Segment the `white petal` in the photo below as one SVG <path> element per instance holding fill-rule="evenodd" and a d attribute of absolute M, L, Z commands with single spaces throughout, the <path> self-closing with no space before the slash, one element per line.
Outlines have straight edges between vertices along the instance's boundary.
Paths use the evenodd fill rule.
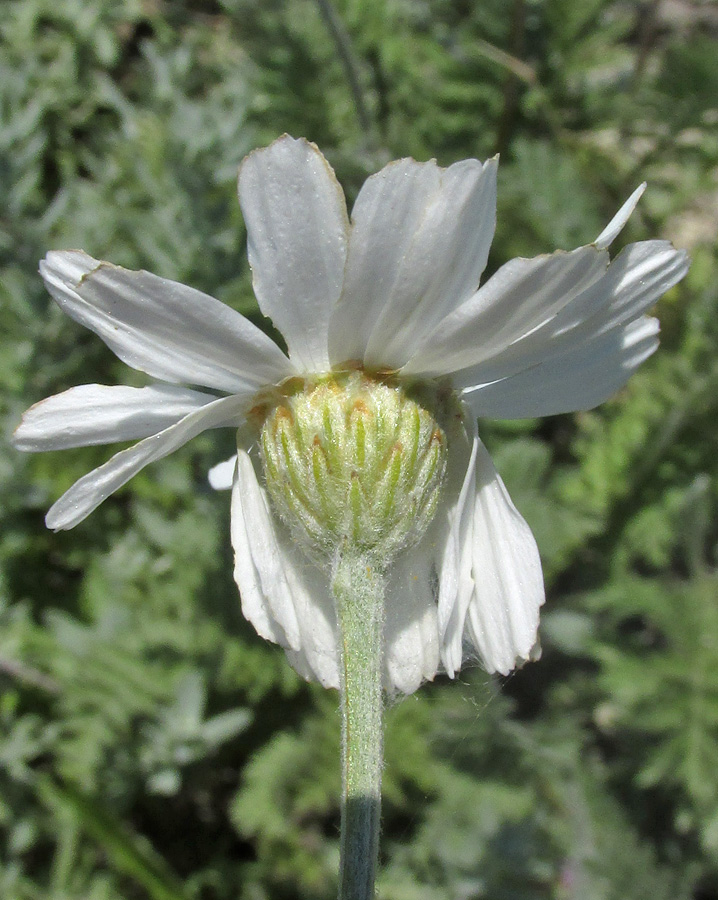
<path fill-rule="evenodd" d="M 13 437 L 13 443 L 19 450 L 40 451 L 110 443 L 142 438 L 167 428 L 189 413 L 216 399 L 213 395 L 167 385 L 153 385 L 141 388 L 92 384 L 78 386 L 39 402 L 26 411 Z"/>
<path fill-rule="evenodd" d="M 513 343 L 547 321 L 576 296 L 587 289 L 605 273 L 608 263 L 608 253 L 590 245 L 570 252 L 558 251 L 553 254 L 530 259 L 516 258 L 500 268 L 478 292 L 440 322 L 402 370 L 404 374 L 436 376 L 455 372 L 497 356 Z"/>
<path fill-rule="evenodd" d="M 418 546 L 400 553 L 392 565 L 386 589 L 385 656 L 385 687 L 389 693 L 401 692 L 407 694 L 413 693 L 425 680 L 433 680 L 439 664 L 439 642 L 436 599 L 437 579 L 430 544 L 433 538 L 429 532 Z"/>
<path fill-rule="evenodd" d="M 148 464 L 168 455 L 205 430 L 222 425 L 234 424 L 242 417 L 247 398 L 240 396 L 230 396 L 213 401 L 186 416 L 178 422 L 162 431 L 115 455 L 108 462 L 79 479 L 51 508 L 46 517 L 46 525 L 55 531 L 72 528 L 84 519 L 104 500 L 117 490 Z"/>
<path fill-rule="evenodd" d="M 459 431 L 449 439 L 449 458 L 444 500 L 437 514 L 438 526 L 444 525 L 444 538 L 440 546 L 440 562 L 438 604 L 438 624 L 442 662 L 448 675 L 452 678 L 461 667 L 463 659 L 463 637 L 466 614 L 474 589 L 471 548 L 473 541 L 474 518 L 473 513 L 476 488 L 476 461 L 479 445 L 476 418 L 466 417 L 467 428 Z"/>
<path fill-rule="evenodd" d="M 327 574 L 320 568 L 304 557 L 296 548 L 288 532 L 284 529 L 279 537 L 284 557 L 287 561 L 287 577 L 292 588 L 301 634 L 301 645 L 299 650 L 286 650 L 287 659 L 303 677 L 314 679 L 324 686 L 338 689 L 340 684 L 339 665 L 338 632 L 334 604 Z"/>
<path fill-rule="evenodd" d="M 213 466 L 208 473 L 208 480 L 212 488 L 218 491 L 231 489 L 233 485 L 237 463 L 237 454 L 234 454 L 232 457 Z"/>
<path fill-rule="evenodd" d="M 272 512 L 264 489 L 260 486 L 254 465 L 248 454 L 241 450 L 238 454 L 238 472 L 233 491 L 232 532 L 235 555 L 235 578 L 240 589 L 243 613 L 260 635 L 285 647 L 289 661 L 299 673 L 328 687 L 339 687 L 339 657 L 336 619 L 327 571 L 304 556 L 285 527 Z M 401 554 L 392 567 L 387 590 L 386 652 L 384 681 L 388 690 L 411 693 L 425 680 L 433 678 L 438 666 L 438 637 L 432 568 L 432 550 L 425 539 L 417 549 Z M 280 622 L 292 616 L 292 610 L 297 623 L 298 639 L 290 642 Z"/>
<path fill-rule="evenodd" d="M 605 275 L 558 314 L 546 331 L 552 335 L 562 336 L 573 329 L 571 340 L 575 341 L 576 336 L 592 336 L 638 317 L 684 277 L 688 270 L 690 261 L 685 251 L 676 250 L 668 241 L 653 240 L 628 245 L 611 263 Z M 535 339 L 544 341 L 545 334 L 537 335 Z"/>
<path fill-rule="evenodd" d="M 298 649 L 300 645 L 300 634 L 291 591 L 285 573 L 284 557 L 278 544 L 273 517 L 266 492 L 260 485 L 251 459 L 244 450 L 238 450 L 237 470 L 232 499 L 233 510 L 232 519 L 236 517 L 244 522 L 252 560 L 258 575 L 261 594 L 267 606 L 266 614 L 278 624 L 286 638 L 286 645 Z M 239 552 L 235 546 L 235 561 Z M 254 620 L 245 614 L 254 624 Z"/>
<path fill-rule="evenodd" d="M 248 535 L 252 533 L 252 523 L 245 521 L 244 509 L 238 489 L 235 485 L 232 500 L 231 536 L 234 553 L 234 579 L 239 588 L 242 612 L 245 618 L 250 622 L 261 637 L 283 646 L 287 646 L 287 640 L 281 628 L 272 616 L 265 598 L 258 569 L 254 562 Z"/>
<path fill-rule="evenodd" d="M 510 377 L 478 388 L 463 395 L 478 417 L 518 418 L 553 415 L 572 411 L 590 409 L 600 404 L 617 392 L 626 382 L 638 366 L 654 352 L 658 345 L 659 320 L 648 317 L 642 317 L 627 326 L 618 326 L 594 339 L 549 358 L 544 362 Z"/>
<path fill-rule="evenodd" d="M 81 251 L 53 251 L 40 263 L 40 271 L 50 293 L 65 312 L 81 324 L 97 333 L 123 362 L 161 380 L 202 385 L 230 392 L 255 391 L 265 383 L 276 383 L 294 372 L 283 353 L 264 333 L 237 312 L 211 297 L 187 286 L 140 271 L 133 271 L 96 260 Z"/>
<path fill-rule="evenodd" d="M 607 248 L 613 242 L 625 225 L 646 188 L 646 184 L 644 181 L 631 195 L 619 210 L 606 227 L 596 239 L 593 243 L 599 248 Z"/>
<path fill-rule="evenodd" d="M 476 290 L 487 260 L 495 225 L 497 159 L 482 164 L 475 160 L 465 160 L 439 172 L 438 182 L 434 164 L 412 164 L 418 178 L 407 179 L 401 167 L 388 167 L 386 177 L 375 176 L 377 193 L 368 216 L 366 196 L 360 195 L 354 214 L 355 225 L 351 235 L 345 291 L 332 323 L 332 330 L 346 331 L 343 317 L 366 309 L 367 293 L 375 288 L 376 293 L 368 298 L 372 311 L 367 313 L 364 327 L 370 329 L 363 358 L 368 366 L 398 368 L 404 364 L 426 332 Z M 393 217 L 388 225 L 381 216 L 392 216 L 397 177 L 402 192 L 410 185 L 417 194 L 415 216 L 401 220 L 401 232 L 397 232 Z M 377 272 L 375 256 L 389 267 L 386 272 Z M 412 199 L 402 194 L 402 208 Z M 382 210 L 383 199 L 391 207 Z M 434 187 L 427 197 L 426 186 Z"/>
<path fill-rule="evenodd" d="M 270 527 L 265 521 L 259 528 L 256 521 L 258 515 L 266 520 L 267 515 L 265 507 L 253 511 L 251 500 L 246 494 L 246 478 L 255 478 L 253 470 L 240 475 L 239 463 L 235 470 L 237 474 L 233 485 L 231 507 L 231 538 L 234 551 L 234 578 L 239 588 L 243 616 L 250 622 L 261 637 L 286 647 L 289 643 L 284 631 L 273 615 L 264 592 L 263 582 L 268 582 L 268 576 L 262 574 L 272 562 L 261 542 L 253 539 L 262 531 Z M 290 619 L 293 613 L 293 607 L 289 612 Z"/>
<path fill-rule="evenodd" d="M 684 252 L 675 250 L 670 243 L 663 241 L 649 241 L 630 245 L 623 250 L 600 279 L 570 301 L 552 317 L 494 357 L 455 374 L 454 384 L 471 390 L 546 363 L 550 370 L 551 359 L 557 359 L 562 353 L 577 349 L 619 325 L 636 318 L 686 274 L 689 260 Z"/>
<path fill-rule="evenodd" d="M 338 687 L 339 680 L 336 620 L 327 574 L 303 556 L 282 524 L 273 513 L 265 490 L 260 484 L 253 461 L 245 451 L 239 449 L 236 476 L 232 500 L 232 537 L 235 554 L 235 579 L 240 590 L 243 613 L 260 635 L 285 647 L 290 662 L 304 677 L 317 679 L 326 687 Z"/>
<path fill-rule="evenodd" d="M 429 203 L 441 184 L 441 169 L 433 162 L 422 164 L 407 158 L 390 164 L 366 180 L 352 209 L 352 223 L 342 296 L 332 316 L 329 332 L 329 351 L 332 364 L 353 360 L 363 360 L 373 328 L 395 286 L 401 262 L 407 254 Z"/>
<path fill-rule="evenodd" d="M 238 474 L 233 493 L 233 540 L 236 564 L 235 575 L 242 596 L 243 612 L 261 635 L 286 647 L 288 659 L 299 673 L 328 687 L 339 687 L 339 658 L 336 617 L 327 571 L 304 556 L 285 527 L 273 514 L 264 490 L 259 484 L 256 471 L 248 454 L 240 450 L 238 456 Z M 433 594 L 431 552 L 423 541 L 421 547 L 401 555 L 392 567 L 387 593 L 385 685 L 389 691 L 413 692 L 423 681 L 434 677 L 438 664 L 438 634 L 436 622 L 436 602 Z M 296 617 L 299 640 L 289 642 L 278 620 L 285 618 L 290 603 Z"/>
<path fill-rule="evenodd" d="M 466 634 L 477 651 L 487 671 L 508 674 L 519 661 L 528 659 L 537 637 L 539 610 L 545 599 L 542 572 L 537 546 L 529 528 L 512 503 L 504 485 L 497 473 L 484 446 L 480 443 L 476 463 L 476 491 L 473 512 L 472 571 L 474 588 L 467 614 Z"/>
<path fill-rule="evenodd" d="M 239 197 L 248 233 L 248 255 L 253 274 L 254 289 L 262 311 L 270 317 L 286 339 L 292 360 L 301 371 L 326 372 L 330 369 L 327 348 L 327 332 L 330 314 L 340 295 L 346 252 L 348 224 L 344 195 L 329 164 L 314 145 L 285 135 L 266 148 L 252 152 L 241 165 L 239 179 Z"/>

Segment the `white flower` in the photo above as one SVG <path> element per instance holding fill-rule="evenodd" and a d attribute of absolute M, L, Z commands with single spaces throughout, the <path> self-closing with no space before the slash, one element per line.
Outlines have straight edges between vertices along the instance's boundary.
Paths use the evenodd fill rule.
<path fill-rule="evenodd" d="M 219 426 L 241 427 L 259 392 L 298 375 L 325 374 L 346 361 L 421 379 L 449 378 L 467 410 L 465 430 L 451 442 L 442 503 L 420 544 L 399 554 L 388 578 L 384 660 L 386 687 L 409 693 L 441 668 L 453 677 L 467 655 L 479 658 L 487 670 L 506 673 L 532 652 L 544 593 L 540 563 L 534 537 L 512 503 L 477 433 L 476 417 L 534 417 L 592 408 L 613 394 L 657 347 L 658 322 L 642 313 L 687 272 L 687 257 L 663 240 L 630 244 L 611 263 L 606 248 L 625 224 L 644 188 L 637 189 L 594 243 L 569 251 L 508 262 L 477 290 L 494 232 L 497 161 L 464 160 L 446 169 L 408 159 L 394 162 L 366 181 L 348 218 L 343 193 L 328 163 L 313 144 L 285 136 L 246 158 L 239 173 L 239 196 L 248 232 L 248 252 L 259 306 L 286 338 L 288 356 L 246 318 L 203 293 L 145 272 L 128 271 L 76 251 L 49 253 L 39 269 L 51 294 L 68 315 L 97 333 L 122 361 L 162 382 L 143 387 L 82 385 L 38 403 L 26 413 L 14 439 L 19 449 L 37 451 L 141 439 L 74 484 L 50 509 L 46 523 L 53 529 L 71 529 L 148 463 L 168 455 L 202 431 Z M 304 556 L 270 506 L 251 436 L 236 458 L 212 470 L 214 486 L 232 485 L 232 534 L 243 613 L 262 636 L 283 646 L 297 671 L 328 686 L 338 686 L 337 626 L 327 573 Z"/>

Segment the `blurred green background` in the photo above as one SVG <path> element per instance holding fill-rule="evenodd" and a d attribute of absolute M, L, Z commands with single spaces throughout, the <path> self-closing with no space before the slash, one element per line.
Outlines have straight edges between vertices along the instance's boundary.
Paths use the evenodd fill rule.
<path fill-rule="evenodd" d="M 659 303 L 663 346 L 616 399 L 594 412 L 516 423 L 482 422 L 482 435 L 543 552 L 549 600 L 542 622 L 543 659 L 504 680 L 470 666 L 455 684 L 442 678 L 389 709 L 380 895 L 385 900 L 716 900 L 718 896 L 718 353 L 718 5 L 700 0 L 178 0 L 3 0 L 0 24 L 0 399 L 5 439 L 0 464 L 0 898 L 22 900 L 331 900 L 337 888 L 339 793 L 337 695 L 305 684 L 243 620 L 231 574 L 228 495 L 210 491 L 205 472 L 232 452 L 232 434 L 212 433 L 145 471 L 71 533 L 45 531 L 43 513 L 71 482 L 110 455 L 108 447 L 26 457 L 5 443 L 25 406 L 77 383 L 142 383 L 92 335 L 61 314 L 44 291 L 36 264 L 48 249 L 81 247 L 93 255 L 174 278 L 209 292 L 261 323 L 250 285 L 234 179 L 243 155 L 284 132 L 309 137 L 328 155 L 351 202 L 365 177 L 394 157 L 455 161 L 502 152 L 497 233 L 489 265 L 591 241 L 640 180 L 650 187 L 618 243 L 662 236 L 689 250 L 694 261 L 687 279 Z"/>

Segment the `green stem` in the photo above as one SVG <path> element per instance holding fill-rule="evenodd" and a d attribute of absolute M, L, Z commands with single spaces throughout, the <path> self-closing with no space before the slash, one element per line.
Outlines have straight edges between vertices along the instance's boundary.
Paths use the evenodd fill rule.
<path fill-rule="evenodd" d="M 383 711 L 382 668 L 384 612 L 384 575 L 369 558 L 353 549 L 340 553 L 336 562 L 332 587 L 337 607 L 342 646 L 341 683 L 343 789 L 341 817 L 340 900 L 373 900 L 378 850 L 383 739 L 382 718 Z"/>

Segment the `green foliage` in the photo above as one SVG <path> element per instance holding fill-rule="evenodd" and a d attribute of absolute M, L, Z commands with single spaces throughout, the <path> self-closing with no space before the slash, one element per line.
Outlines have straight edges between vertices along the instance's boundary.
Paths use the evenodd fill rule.
<path fill-rule="evenodd" d="M 366 175 L 398 155 L 453 160 L 501 152 L 499 215 L 490 264 L 591 241 L 638 182 L 650 187 L 619 241 L 666 236 L 692 252 L 690 276 L 659 304 L 663 347 L 617 398 L 595 411 L 538 422 L 482 423 L 482 431 L 515 501 L 537 534 L 550 592 L 542 630 L 543 658 L 499 684 L 472 670 L 455 685 L 441 679 L 388 711 L 380 896 L 394 900 L 714 900 L 718 895 L 718 459 L 715 454 L 718 386 L 717 57 L 710 3 L 659 4 L 612 0 L 420 0 L 224 0 L 159 4 L 143 0 L 6 0 L 0 22 L 0 415 L 8 435 L 27 405 L 78 382 L 142 383 L 99 342 L 51 305 L 36 272 L 47 249 L 68 246 L 195 285 L 263 323 L 252 295 L 235 188 L 236 167 L 248 151 L 286 131 L 315 140 L 330 157 L 351 202 Z M 0 896 L 9 900 L 320 900 L 334 896 L 338 855 L 338 719 L 335 696 L 305 684 L 243 620 L 231 574 L 227 496 L 209 491 L 206 470 L 232 452 L 232 435 L 209 434 L 145 471 L 71 533 L 49 534 L 41 519 L 54 498 L 111 451 L 93 448 L 28 458 L 7 447 L 0 454 Z"/>
<path fill-rule="evenodd" d="M 339 861 L 338 834 L 339 799 L 341 787 L 339 768 L 339 723 L 333 695 L 323 695 L 316 691 L 316 704 L 325 715 L 309 715 L 296 732 L 284 731 L 275 735 L 249 763 L 244 771 L 243 784 L 234 798 L 229 812 L 234 827 L 241 836 L 253 841 L 258 859 L 245 875 L 242 883 L 243 897 L 291 898 L 300 890 L 301 895 L 318 898 L 330 898 L 336 895 L 336 877 Z"/>

